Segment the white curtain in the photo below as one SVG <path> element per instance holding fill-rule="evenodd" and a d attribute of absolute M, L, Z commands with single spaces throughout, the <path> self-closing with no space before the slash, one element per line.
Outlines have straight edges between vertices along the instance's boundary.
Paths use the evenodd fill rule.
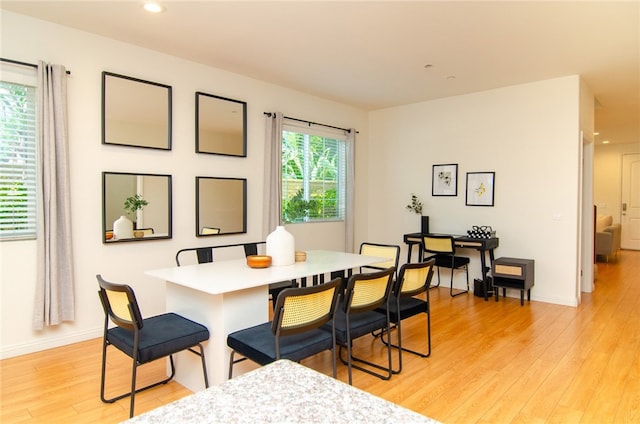
<path fill-rule="evenodd" d="M 283 114 L 280 112 L 266 114 L 265 154 L 264 181 L 264 196 L 263 203 L 265 207 L 263 214 L 263 240 L 270 233 L 275 230 L 276 226 L 281 225 L 281 219 L 282 165 L 282 134 Z"/>
<path fill-rule="evenodd" d="M 50 65 L 40 61 L 38 67 L 38 200 L 39 216 L 37 234 L 37 275 L 33 322 L 33 329 L 40 330 L 47 326 L 57 325 L 64 321 L 74 321 L 74 285 L 72 255 L 70 203 L 70 184 L 68 160 L 66 69 L 60 65 Z"/>
<path fill-rule="evenodd" d="M 346 136 L 346 194 L 345 217 L 345 252 L 354 252 L 354 216 L 355 212 L 354 208 L 355 188 L 355 140 L 356 130 L 351 128 Z"/>

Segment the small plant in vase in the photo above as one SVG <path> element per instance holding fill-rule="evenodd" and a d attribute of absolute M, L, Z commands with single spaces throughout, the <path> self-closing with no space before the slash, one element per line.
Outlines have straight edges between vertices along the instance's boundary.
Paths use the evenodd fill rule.
<path fill-rule="evenodd" d="M 131 214 L 133 215 L 134 228 L 135 228 L 136 214 L 137 210 L 143 210 L 144 207 L 148 205 L 148 202 L 142 198 L 141 194 L 137 194 L 126 198 L 124 204 L 124 208 L 127 212 L 128 215 Z M 136 237 L 140 234 L 134 234 Z"/>
<path fill-rule="evenodd" d="M 419 215 L 421 215 L 421 234 L 425 234 L 429 233 L 429 216 L 422 216 L 423 208 L 423 204 L 418 197 L 414 194 L 411 195 L 411 200 L 410 204 L 406 205 L 406 209 Z"/>
<path fill-rule="evenodd" d="M 411 194 L 411 203 L 407 205 L 406 204 L 406 209 L 410 210 L 419 215 L 422 215 L 423 205 L 423 204 L 415 194 Z"/>

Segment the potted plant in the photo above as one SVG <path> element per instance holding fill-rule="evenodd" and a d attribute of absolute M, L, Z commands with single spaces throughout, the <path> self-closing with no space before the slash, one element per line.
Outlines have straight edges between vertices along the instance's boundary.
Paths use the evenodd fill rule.
<path fill-rule="evenodd" d="M 420 200 L 416 195 L 412 193 L 411 196 L 411 201 L 407 206 L 406 204 L 406 209 L 415 213 L 421 216 L 421 234 L 429 234 L 429 216 L 422 216 L 423 208 L 423 204 Z"/>
<path fill-rule="evenodd" d="M 127 212 L 128 210 L 127 215 L 132 214 L 133 216 L 134 228 L 135 226 L 136 218 L 136 214 L 137 210 L 143 210 L 144 207 L 148 205 L 148 202 L 142 198 L 141 194 L 135 194 L 137 195 L 130 196 L 125 199 L 124 208 Z"/>
<path fill-rule="evenodd" d="M 284 222 L 290 223 L 295 222 L 306 222 L 312 214 L 318 207 L 318 201 L 313 199 L 309 200 L 304 200 L 302 189 L 299 189 L 291 199 L 283 205 Z"/>

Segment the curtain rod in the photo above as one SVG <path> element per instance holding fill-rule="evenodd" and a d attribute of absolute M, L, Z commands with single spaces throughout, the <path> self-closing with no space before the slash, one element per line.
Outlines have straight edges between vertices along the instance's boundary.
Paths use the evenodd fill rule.
<path fill-rule="evenodd" d="M 29 63 L 0 57 L 0 61 L 22 66 L 32 67 L 37 69 L 38 65 Z M 66 74 L 69 75 L 72 73 L 68 70 L 66 70 Z"/>
<path fill-rule="evenodd" d="M 316 125 L 323 126 L 329 128 L 340 130 L 348 132 L 351 132 L 351 129 L 348 129 L 320 123 L 315 122 L 311 121 L 294 118 L 286 116 L 284 116 L 284 118 L 295 121 L 305 123 L 309 125 Z M 265 115 L 269 117 L 275 116 L 275 114 L 271 112 L 264 112 L 264 116 Z M 356 135 L 360 132 L 356 131 Z"/>

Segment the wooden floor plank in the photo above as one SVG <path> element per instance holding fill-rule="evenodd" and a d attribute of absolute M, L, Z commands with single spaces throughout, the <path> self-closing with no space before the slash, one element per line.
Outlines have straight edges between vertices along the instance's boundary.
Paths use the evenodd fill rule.
<path fill-rule="evenodd" d="M 430 291 L 432 314 L 432 357 L 422 358 L 408 354 L 403 355 L 403 372 L 386 382 L 354 369 L 354 386 L 446 423 L 623 423 L 640 422 L 640 305 L 640 252 L 620 251 L 617 260 L 599 264 L 595 293 L 582 293 L 582 304 L 575 308 L 532 301 L 520 307 L 519 297 L 486 301 L 469 294 L 452 298 L 444 287 Z M 59 348 L 0 361 L 0 423 L 116 423 L 128 418 L 129 399 L 124 399 L 112 404 L 104 404 L 99 399 L 101 340 L 95 339 Z M 136 396 L 136 413 L 139 414 L 188 395 L 189 391 L 174 381 Z M 130 363 L 129 358 L 110 348 L 108 369 L 122 368 L 109 376 L 108 395 L 128 390 Z M 419 316 L 406 321 L 403 326 L 404 343 L 422 347 L 425 335 L 424 317 Z M 363 358 L 384 361 L 386 351 L 379 341 L 367 336 L 356 341 L 354 347 Z M 139 387 L 165 374 L 165 363 L 145 365 L 140 372 Z M 328 352 L 302 361 L 306 365 L 331 376 L 331 360 Z M 347 381 L 347 367 L 338 365 L 338 379 Z"/>

